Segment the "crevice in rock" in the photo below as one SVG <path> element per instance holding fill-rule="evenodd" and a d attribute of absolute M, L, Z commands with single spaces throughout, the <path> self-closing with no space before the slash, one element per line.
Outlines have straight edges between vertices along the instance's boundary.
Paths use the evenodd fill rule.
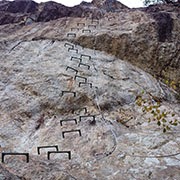
<path fill-rule="evenodd" d="M 109 74 L 104 70 L 102 70 L 103 74 L 106 76 L 107 76 L 112 79 L 114 80 L 117 79 L 113 77 L 113 76 Z"/>
<path fill-rule="evenodd" d="M 155 20 L 156 20 L 157 24 L 158 40 L 160 42 L 165 42 L 166 40 L 171 41 L 172 36 L 173 24 L 173 20 L 169 13 L 161 12 L 157 13 L 156 13 L 152 15 Z"/>

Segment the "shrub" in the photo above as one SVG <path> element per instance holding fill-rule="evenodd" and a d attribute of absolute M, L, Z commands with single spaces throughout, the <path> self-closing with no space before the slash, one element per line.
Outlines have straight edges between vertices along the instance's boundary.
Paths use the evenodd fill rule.
<path fill-rule="evenodd" d="M 145 94 L 143 91 L 142 94 L 137 96 L 136 100 L 136 104 L 141 107 L 143 112 L 150 115 L 149 119 L 148 120 L 149 124 L 152 121 L 156 121 L 158 126 L 161 126 L 163 130 L 164 133 L 172 128 L 174 126 L 178 126 L 176 125 L 180 124 L 180 120 L 179 122 L 175 117 L 175 113 L 171 111 L 167 110 L 163 110 L 159 108 L 163 105 L 162 104 L 161 99 L 154 96 L 150 94 L 151 93 Z"/>

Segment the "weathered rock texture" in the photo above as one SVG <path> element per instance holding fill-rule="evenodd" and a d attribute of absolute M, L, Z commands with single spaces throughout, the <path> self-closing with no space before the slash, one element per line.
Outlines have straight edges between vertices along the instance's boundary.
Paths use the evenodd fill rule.
<path fill-rule="evenodd" d="M 175 57 L 177 63 L 174 67 L 178 74 L 179 54 L 177 50 L 179 46 L 174 39 L 179 36 L 178 31 L 179 22 L 174 14 L 172 35 L 171 40 L 166 39 L 164 43 L 159 40 L 156 21 L 144 11 L 136 10 L 122 10 L 125 12 L 106 13 L 101 20 L 78 17 L 80 18 L 66 17 L 47 22 L 34 22 L 27 19 L 24 23 L 7 24 L 0 26 L 0 60 L 1 64 L 0 69 L 0 152 L 26 152 L 31 156 L 28 164 L 23 156 L 5 156 L 5 163 L 0 164 L 0 179 L 36 179 L 52 180 L 65 179 L 76 179 L 80 180 L 95 179 L 101 180 L 152 179 L 180 179 L 180 149 L 179 126 L 172 126 L 170 131 L 163 133 L 163 127 L 157 126 L 157 121 L 147 122 L 152 114 L 143 112 L 141 107 L 136 104 L 137 98 L 142 95 L 147 99 L 151 98 L 153 103 L 160 102 L 159 112 L 169 112 L 166 118 L 167 123 L 175 120 L 180 121 L 180 107 L 176 98 L 178 93 L 148 73 L 157 72 L 159 66 L 163 67 L 164 58 Z M 68 159 L 66 154 L 51 154 L 50 160 L 47 159 L 47 151 L 56 149 L 41 149 L 41 155 L 37 153 L 37 146 L 51 146 L 58 145 L 60 151 L 71 151 L 72 159 Z M 81 130 L 81 135 L 77 132 L 66 134 L 64 139 L 62 133 L 71 130 Z M 83 117 L 80 122 L 80 117 L 88 115 L 95 115 L 95 121 L 90 117 Z M 61 127 L 60 120 L 74 119 L 78 120 L 63 122 Z M 166 35 L 170 33 L 171 24 L 167 31 L 163 31 Z M 160 49 L 154 49 L 155 41 Z M 80 5 L 93 6 L 87 2 Z M 62 94 L 63 91 L 69 91 L 73 93 Z M 150 61 L 152 55 L 157 61 Z M 163 15 L 170 22 L 169 16 Z M 157 14 L 156 19 L 160 19 Z M 158 60 L 162 60 L 161 64 Z"/>
<path fill-rule="evenodd" d="M 92 1 L 92 3 L 82 3 L 80 5 L 70 8 L 54 2 L 50 2 L 39 4 L 32 1 L 5 2 L 1 2 L 0 7 L 1 12 L 0 24 L 15 23 L 19 23 L 14 25 L 16 30 L 20 26 L 34 22 L 45 22 L 59 18 L 66 17 L 83 17 L 100 18 L 100 28 L 94 31 L 94 33 L 80 35 L 76 40 L 76 42 L 85 47 L 92 48 L 110 53 L 121 59 L 126 60 L 143 69 L 147 72 L 153 75 L 175 89 L 179 94 L 180 90 L 180 57 L 179 53 L 180 49 L 180 35 L 179 31 L 180 27 L 179 14 L 179 6 L 170 5 L 166 6 L 166 5 L 151 6 L 147 8 L 141 8 L 138 10 L 128 10 L 128 8 L 120 3 L 115 1 L 105 0 L 107 1 Z M 22 3 L 21 8 L 17 9 L 21 3 Z M 46 25 L 46 29 L 50 29 L 50 27 Z M 53 26 L 51 29 L 58 28 Z M 114 13 L 106 13 L 110 11 Z M 64 22 L 61 26 L 65 26 Z M 58 37 L 52 37 L 58 39 Z"/>
<path fill-rule="evenodd" d="M 93 16 L 91 17 L 101 18 L 105 12 L 114 11 L 125 9 L 129 9 L 127 7 L 121 3 L 115 0 L 108 0 L 92 1 L 92 3 L 87 3 L 83 2 L 79 5 L 72 7 L 67 7 L 61 4 L 56 3 L 51 1 L 43 3 L 38 4 L 33 1 L 29 0 L 28 1 L 24 0 L 19 0 L 21 1 L 12 1 L 14 2 L 6 1 L 0 1 L 0 25 L 5 24 L 21 22 L 23 22 L 28 18 L 32 18 L 36 22 L 46 22 L 52 20 L 53 20 L 64 17 L 86 17 Z"/>
<path fill-rule="evenodd" d="M 107 27 L 107 21 L 102 21 L 102 29 L 106 29 L 106 31 L 99 32 L 94 36 L 82 36 L 78 38 L 77 42 L 81 45 L 86 47 L 93 48 L 110 53 L 120 58 L 128 61 L 150 73 L 156 77 L 164 81 L 168 81 L 168 84 L 175 84 L 175 89 L 180 93 L 180 50 L 180 35 L 179 31 L 180 27 L 179 12 L 173 6 L 171 10 L 174 12 L 167 11 L 166 13 L 165 9 L 151 12 L 148 8 L 147 13 L 135 11 L 125 12 L 114 15 L 109 15 L 109 22 Z"/>
<path fill-rule="evenodd" d="M 37 40 L 39 41 L 27 41 L 10 43 L 5 46 L 2 45 L 0 89 L 1 109 L 0 117 L 1 122 L 0 131 L 1 152 L 26 152 L 30 153 L 30 164 L 25 163 L 25 159 L 20 159 L 17 157 L 6 157 L 5 162 L 2 166 L 2 177 L 6 176 L 6 171 L 14 171 L 12 176 L 35 179 L 56 179 L 60 178 L 79 179 L 130 179 L 134 178 L 139 179 L 147 179 L 148 177 L 161 179 L 168 174 L 165 172 L 171 169 L 169 177 L 178 178 L 179 159 L 179 147 L 178 128 L 174 128 L 171 133 L 163 134 L 161 129 L 157 127 L 156 123 L 147 124 L 148 115 L 144 115 L 135 103 L 135 99 L 143 90 L 157 97 L 175 99 L 167 87 L 164 91 L 160 85 L 153 77 L 141 70 L 133 66 L 114 57 L 98 51 L 95 51 L 77 46 L 78 54 L 70 51 L 65 46 L 66 41 Z M 37 155 L 37 147 L 43 145 L 59 145 L 60 150 L 70 150 L 72 154 L 72 159 L 68 161 L 66 156 L 52 156 L 52 160 L 47 160 L 47 151 L 43 150 L 41 155 Z M 88 82 L 92 84 L 92 89 L 87 85 L 80 87 L 78 83 L 85 80 L 78 79 L 74 80 L 75 72 L 67 67 L 71 67 L 77 69 L 79 76 L 86 77 Z M 178 105 L 163 102 L 161 109 L 167 109 L 175 113 L 175 118 L 179 118 L 179 109 Z M 78 59 L 71 60 L 71 57 L 79 57 L 80 54 L 91 55 L 91 60 L 83 57 L 83 63 L 90 66 L 90 70 L 85 66 L 78 67 L 79 62 Z M 75 133 L 67 135 L 65 139 L 62 138 L 62 130 L 81 129 L 82 137 Z M 67 118 L 77 118 L 78 124 L 67 122 L 60 126 L 60 120 Z M 96 115 L 96 121 L 94 124 L 91 118 L 86 118 L 79 122 L 79 115 Z M 70 94 L 61 95 L 64 90 L 76 92 L 76 97 Z M 83 107 L 87 107 L 88 113 L 84 114 Z"/>

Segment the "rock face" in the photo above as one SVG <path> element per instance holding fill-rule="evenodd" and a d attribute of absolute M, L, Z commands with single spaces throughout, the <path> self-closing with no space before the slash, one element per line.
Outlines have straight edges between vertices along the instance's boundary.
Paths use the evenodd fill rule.
<path fill-rule="evenodd" d="M 155 63 L 150 61 L 150 52 L 155 48 L 152 43 L 156 42 L 158 47 L 162 48 L 161 54 L 152 54 L 160 59 L 174 57 L 173 62 L 177 61 L 173 68 L 178 70 L 178 45 L 174 39 L 178 32 L 179 22 L 176 18 L 176 14 L 168 16 L 162 12 L 153 19 L 153 15 L 141 10 L 123 10 L 123 12 L 104 12 L 103 18 L 99 19 L 76 17 L 65 17 L 52 21 L 48 21 L 55 16 L 44 12 L 51 11 L 51 7 L 58 7 L 67 8 L 52 2 L 49 6 L 43 6 L 41 17 L 43 22 L 34 22 L 27 18 L 25 23 L 6 24 L 0 26 L 0 103 L 0 152 L 29 153 L 29 164 L 25 156 L 5 156 L 4 163 L 0 163 L 0 179 L 42 179 L 46 180 L 67 179 L 80 179 L 84 180 L 91 179 L 107 180 L 146 179 L 180 179 L 180 165 L 179 161 L 180 151 L 179 125 L 180 119 L 180 107 L 176 97 L 178 93 L 154 77 L 150 73 L 158 71 Z M 159 42 L 157 27 L 165 24 L 160 17 L 164 17 L 170 24 L 167 31 L 161 29 L 164 33 L 165 41 Z M 96 7 L 91 3 L 82 3 L 81 6 L 92 7 L 101 13 L 103 7 Z M 138 106 L 137 100 L 141 97 L 145 99 L 145 106 Z M 59 151 L 70 151 L 71 155 L 57 152 L 57 145 Z M 152 112 L 154 106 L 158 106 L 157 115 Z M 163 129 L 167 126 L 171 128 L 167 133 L 163 133 Z M 51 146 L 47 148 L 41 148 L 39 154 L 37 148 L 42 146 Z M 173 30 L 170 22 L 173 16 Z M 153 108 L 149 107 L 148 103 L 153 103 Z M 161 121 L 157 120 L 161 116 L 165 118 Z M 171 39 L 168 38 L 171 30 Z M 158 63 L 162 66 L 164 61 Z M 57 12 L 52 8 L 52 13 Z M 145 61 L 140 61 L 143 56 Z M 48 151 L 52 151 L 48 157 Z M 171 126 L 172 122 L 176 125 Z M 172 55 L 172 46 L 174 50 Z"/>
<path fill-rule="evenodd" d="M 34 16 L 34 21 L 41 22 L 46 22 L 52 20 L 53 20 L 64 17 L 89 17 L 89 15 L 99 18 L 106 12 L 120 10 L 129 8 L 115 0 L 98 1 L 94 1 L 91 3 L 83 3 L 83 2 L 79 5 L 72 7 L 67 7 L 61 4 L 51 1 L 39 4 L 35 2 L 30 0 L 26 1 L 25 0 L 21 0 L 19 1 L 11 1 L 13 2 L 7 1 L 0 1 L 0 25 L 14 23 L 20 22 L 25 18 Z"/>
<path fill-rule="evenodd" d="M 38 4 L 33 1 L 13 1 L 8 3 L 10 4 L 6 6 L 8 7 L 5 6 L 6 9 L 1 9 L 4 10 L 11 13 L 35 13 L 38 9 Z"/>
<path fill-rule="evenodd" d="M 179 13 L 174 10 L 174 7 L 172 7 L 173 12 L 164 12 L 164 9 L 155 12 L 151 12 L 148 9 L 148 14 L 136 11 L 130 12 L 125 12 L 114 15 L 109 16 L 109 27 L 107 27 L 106 32 L 102 32 L 95 35 L 97 36 L 82 36 L 76 41 L 83 46 L 91 48 L 95 46 L 95 49 L 102 50 L 112 54 L 119 58 L 127 60 L 132 63 L 152 74 L 158 78 L 161 79 L 169 85 L 174 84 L 174 89 L 180 92 L 180 52 L 180 46 L 179 42 L 180 38 L 179 33 L 180 24 L 179 17 Z"/>
<path fill-rule="evenodd" d="M 75 46 L 74 49 L 67 49 L 74 45 L 64 41 L 38 40 L 36 41 L 26 41 L 10 43 L 6 45 L 2 45 L 0 89 L 1 109 L 0 118 L 1 124 L 0 128 L 1 152 L 28 152 L 30 155 L 30 162 L 26 164 L 26 160 L 16 157 L 6 157 L 3 165 L 1 176 L 4 178 L 5 171 L 13 171 L 15 176 L 27 179 L 50 179 L 54 178 L 83 179 L 126 179 L 130 179 L 134 177 L 138 179 L 157 178 L 162 179 L 170 168 L 168 177 L 175 179 L 179 177 L 177 173 L 179 166 L 179 141 L 177 128 L 173 129 L 170 134 L 163 134 L 161 129 L 155 123 L 147 124 L 148 115 L 143 113 L 135 103 L 136 96 L 143 90 L 163 99 L 167 96 L 173 100 L 173 96 L 168 89 L 163 90 L 158 82 L 150 75 L 128 63 L 107 54 L 89 49 L 85 49 L 80 46 Z M 66 156 L 56 155 L 52 155 L 51 160 L 47 160 L 47 151 L 42 149 L 40 155 L 37 154 L 37 147 L 42 146 L 52 146 L 57 144 L 62 151 L 71 151 L 72 155 L 72 159 L 68 161 Z M 176 113 L 175 118 L 179 119 L 179 105 L 164 103 L 160 107 Z M 81 136 L 77 133 L 66 134 L 64 139 L 62 133 L 70 130 L 81 130 Z M 67 119 L 76 119 L 78 123 L 71 121 L 64 121 L 60 126 L 60 120 L 65 120 Z M 63 91 L 75 92 L 75 94 L 62 94 Z M 82 56 L 82 61 L 79 65 L 79 57 Z M 92 115 L 96 117 L 93 123 Z M 77 49 L 78 53 L 73 50 Z M 86 108 L 87 112 L 82 109 Z M 50 148 L 49 151 L 54 149 Z"/>
<path fill-rule="evenodd" d="M 180 93 L 180 60 L 179 53 L 180 49 L 179 40 L 180 39 L 179 34 L 180 25 L 179 18 L 179 6 L 170 5 L 166 6 L 162 5 L 146 7 L 140 11 L 128 10 L 128 8 L 122 4 L 114 0 L 98 1 L 93 0 L 92 3 L 82 3 L 80 5 L 70 8 L 54 2 L 50 2 L 38 4 L 32 1 L 28 1 L 0 2 L 0 24 L 17 23 L 26 25 L 29 18 L 30 22 L 46 22 L 64 17 L 84 17 L 99 18 L 109 20 L 108 27 L 105 20 L 104 27 L 100 27 L 104 30 L 97 34 L 92 36 L 86 35 L 79 37 L 77 41 L 80 45 L 90 48 L 94 48 L 98 50 L 102 50 L 112 54 L 120 58 L 128 61 L 152 74 L 166 83 Z M 105 12 L 114 12 L 114 15 L 109 13 L 109 15 Z"/>

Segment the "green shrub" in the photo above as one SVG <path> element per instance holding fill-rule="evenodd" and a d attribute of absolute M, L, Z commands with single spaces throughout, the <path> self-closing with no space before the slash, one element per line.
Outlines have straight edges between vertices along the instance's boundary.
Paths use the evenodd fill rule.
<path fill-rule="evenodd" d="M 145 94 L 143 91 L 142 94 L 137 96 L 136 100 L 136 104 L 141 107 L 143 112 L 146 113 L 147 113 L 151 116 L 150 117 L 148 120 L 149 124 L 152 121 L 156 121 L 158 126 L 161 126 L 163 130 L 164 133 L 169 130 L 174 126 L 178 126 L 176 125 L 180 124 L 180 120 L 179 122 L 175 117 L 175 113 L 171 111 L 166 110 L 162 110 L 160 109 L 161 105 L 161 100 L 154 96 L 150 94 L 151 93 Z M 172 120 L 167 120 L 171 117 Z"/>

